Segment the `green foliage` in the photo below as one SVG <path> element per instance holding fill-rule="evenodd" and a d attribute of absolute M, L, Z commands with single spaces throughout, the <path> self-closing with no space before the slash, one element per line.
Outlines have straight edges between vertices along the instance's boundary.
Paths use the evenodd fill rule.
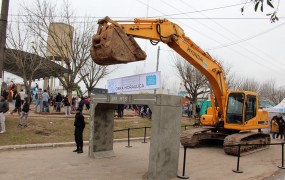
<path fill-rule="evenodd" d="M 268 16 L 270 16 L 270 19 L 271 23 L 274 23 L 279 20 L 278 15 L 277 17 L 278 6 L 276 7 L 272 4 L 272 0 L 266 0 L 267 7 L 268 6 L 273 9 L 275 10 L 271 13 L 265 15 Z M 262 13 L 264 10 L 264 0 L 251 0 L 252 3 L 254 3 L 254 10 L 256 13 L 259 9 Z M 244 5 L 241 9 L 242 14 L 244 11 Z"/>

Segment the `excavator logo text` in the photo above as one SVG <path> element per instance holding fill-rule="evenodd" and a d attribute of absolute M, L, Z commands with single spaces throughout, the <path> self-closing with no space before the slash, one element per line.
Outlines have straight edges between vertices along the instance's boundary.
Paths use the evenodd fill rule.
<path fill-rule="evenodd" d="M 191 53 L 191 55 L 192 55 L 196 58 L 201 61 L 203 67 L 206 69 L 208 68 L 208 64 L 204 62 L 203 58 L 189 47 L 188 46 L 187 51 Z"/>

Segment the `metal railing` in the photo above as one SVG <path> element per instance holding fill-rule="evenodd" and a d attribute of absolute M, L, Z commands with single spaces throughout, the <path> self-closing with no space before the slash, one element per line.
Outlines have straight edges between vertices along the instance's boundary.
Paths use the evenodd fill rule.
<path fill-rule="evenodd" d="M 236 169 L 231 170 L 236 173 L 242 173 L 244 172 L 240 170 L 240 165 L 241 151 L 241 147 L 244 146 L 258 146 L 281 145 L 282 149 L 282 155 L 281 166 L 276 166 L 281 169 L 285 169 L 284 164 L 284 146 L 285 142 L 281 142 L 283 143 L 279 143 L 261 144 L 245 144 L 227 145 L 223 147 L 231 147 L 238 146 L 237 164 Z M 190 147 L 184 146 L 184 152 L 183 165 L 182 176 L 178 175 L 177 176 L 178 178 L 183 179 L 189 179 L 189 176 L 185 175 L 186 157 L 186 155 L 187 149 Z"/>
<path fill-rule="evenodd" d="M 144 139 L 142 143 L 147 143 L 146 140 L 147 128 L 152 128 L 150 127 L 145 127 L 147 126 L 144 127 L 130 128 L 115 130 L 113 132 L 127 131 L 127 140 L 128 144 L 129 145 L 125 146 L 129 148 L 133 146 L 130 145 L 130 132 L 131 130 L 140 129 L 144 129 Z M 183 128 L 183 126 L 186 131 L 187 129 L 187 127 L 192 126 L 194 127 L 196 125 L 184 125 L 180 127 Z"/>
<path fill-rule="evenodd" d="M 278 168 L 283 169 L 285 169 L 284 164 L 284 146 L 285 142 L 283 142 L 281 143 L 260 144 L 244 144 L 228 145 L 225 146 L 229 147 L 238 146 L 237 164 L 236 169 L 231 170 L 236 173 L 242 173 L 244 172 L 240 170 L 240 165 L 241 151 L 241 147 L 244 146 L 258 146 L 281 145 L 282 149 L 282 157 L 281 166 L 278 166 Z M 144 127 L 131 128 L 116 130 L 114 130 L 114 132 L 127 131 L 128 135 L 127 139 L 128 145 L 125 147 L 129 148 L 133 146 L 130 145 L 130 132 L 131 130 L 140 129 L 144 129 L 144 139 L 142 143 L 147 143 L 146 140 L 147 128 L 152 128 L 150 127 L 146 127 L 146 126 Z M 178 178 L 183 179 L 189 179 L 189 176 L 185 175 L 186 161 L 187 149 L 191 147 L 184 146 L 184 150 L 183 165 L 182 175 L 177 175 Z M 198 126 L 194 124 L 192 125 L 184 125 L 180 127 L 183 128 L 187 131 L 187 127 L 194 127 Z"/>

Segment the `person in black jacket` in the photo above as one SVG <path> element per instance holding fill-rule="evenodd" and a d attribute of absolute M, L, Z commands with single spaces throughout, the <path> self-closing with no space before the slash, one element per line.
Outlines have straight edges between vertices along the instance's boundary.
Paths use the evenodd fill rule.
<path fill-rule="evenodd" d="M 0 96 L 0 128 L 1 126 L 0 131 L 1 134 L 5 132 L 6 131 L 5 126 L 5 114 L 9 109 L 9 105 L 5 99 L 3 98 L 5 97 Z"/>
<path fill-rule="evenodd" d="M 61 107 L 60 109 L 61 106 L 61 103 L 63 99 L 62 100 L 62 96 L 59 92 L 58 94 L 55 98 L 56 106 L 56 112 L 60 112 L 61 111 Z"/>
<path fill-rule="evenodd" d="M 23 117 L 25 117 L 25 123 L 24 127 L 28 127 L 28 113 L 30 109 L 29 99 L 30 98 L 26 97 L 25 96 L 24 101 L 20 117 L 20 122 L 18 126 L 21 127 L 23 126 Z"/>
<path fill-rule="evenodd" d="M 21 109 L 21 104 L 22 106 L 21 102 L 21 98 L 19 93 L 17 93 L 15 97 L 15 109 L 9 114 L 13 115 L 13 113 L 18 112 L 18 115 L 20 115 Z"/>
<path fill-rule="evenodd" d="M 63 102 L 65 107 L 65 113 L 67 117 L 69 116 L 71 112 L 70 107 L 71 103 L 70 105 L 70 99 L 68 95 L 67 94 L 64 98 Z"/>
<path fill-rule="evenodd" d="M 280 134 L 280 139 L 284 138 L 283 137 L 283 134 L 285 125 L 285 121 L 284 121 L 282 116 L 280 113 L 278 117 L 277 116 L 277 121 L 279 129 L 279 133 L 278 131 L 276 138 L 277 140 Z"/>
<path fill-rule="evenodd" d="M 75 135 L 75 140 L 77 148 L 72 152 L 83 153 L 83 131 L 85 127 L 85 122 L 84 117 L 82 113 L 82 110 L 79 108 L 77 108 L 75 118 L 74 124 L 75 128 L 74 137 Z"/>

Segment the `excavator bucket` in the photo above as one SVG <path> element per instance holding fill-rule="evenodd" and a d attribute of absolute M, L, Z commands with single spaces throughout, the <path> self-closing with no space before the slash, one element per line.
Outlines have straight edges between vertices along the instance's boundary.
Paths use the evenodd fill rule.
<path fill-rule="evenodd" d="M 146 59 L 146 55 L 144 51 L 140 47 L 131 35 L 127 35 L 121 27 L 115 27 L 113 26 L 106 29 L 100 31 L 92 37 L 92 45 L 90 50 L 92 59 L 96 64 L 103 65 L 107 65 L 127 63 L 132 62 L 144 60 Z"/>

